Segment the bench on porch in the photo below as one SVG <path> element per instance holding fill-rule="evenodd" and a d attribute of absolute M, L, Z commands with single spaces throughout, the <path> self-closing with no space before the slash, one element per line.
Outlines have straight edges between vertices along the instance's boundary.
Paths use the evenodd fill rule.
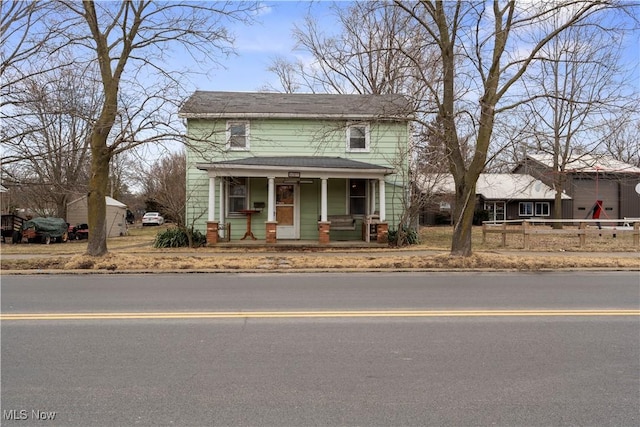
<path fill-rule="evenodd" d="M 356 219 L 349 215 L 328 215 L 327 219 L 331 224 L 331 230 L 356 230 Z"/>

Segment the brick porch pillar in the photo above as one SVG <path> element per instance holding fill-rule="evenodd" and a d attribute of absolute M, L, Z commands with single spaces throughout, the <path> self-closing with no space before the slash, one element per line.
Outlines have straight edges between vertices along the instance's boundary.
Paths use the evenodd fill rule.
<path fill-rule="evenodd" d="M 219 229 L 219 221 L 207 221 L 207 225 L 206 236 L 207 246 L 213 246 L 217 244 L 219 239 L 218 231 Z"/>
<path fill-rule="evenodd" d="M 275 244 L 277 241 L 277 221 L 269 221 L 265 222 L 266 226 L 266 243 L 269 244 Z"/>
<path fill-rule="evenodd" d="M 329 244 L 330 240 L 330 222 L 318 222 L 319 238 L 319 244 L 324 245 Z"/>
<path fill-rule="evenodd" d="M 381 223 L 377 224 L 377 242 L 380 243 L 388 243 L 388 223 L 384 222 L 386 223 Z"/>

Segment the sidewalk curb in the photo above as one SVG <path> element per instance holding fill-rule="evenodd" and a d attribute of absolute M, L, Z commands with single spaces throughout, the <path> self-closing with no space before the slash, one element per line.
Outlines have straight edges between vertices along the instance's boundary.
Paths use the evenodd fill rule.
<path fill-rule="evenodd" d="M 640 272 L 640 269 L 613 267 L 609 268 L 579 267 L 567 267 L 569 268 L 529 269 L 503 269 L 481 268 L 397 268 L 315 268 L 293 269 L 284 268 L 268 269 L 180 269 L 158 270 L 143 269 L 139 270 L 109 270 L 105 269 L 95 270 L 90 269 L 82 270 L 17 270 L 1 271 L 0 276 L 25 275 L 156 275 L 165 274 L 169 275 L 188 274 L 329 274 L 334 273 L 338 274 L 345 273 L 524 273 L 577 272 Z"/>

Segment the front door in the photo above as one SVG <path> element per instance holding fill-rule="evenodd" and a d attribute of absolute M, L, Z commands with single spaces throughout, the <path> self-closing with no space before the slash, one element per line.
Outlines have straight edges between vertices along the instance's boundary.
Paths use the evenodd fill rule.
<path fill-rule="evenodd" d="M 298 186 L 295 184 L 281 183 L 277 183 L 275 188 L 276 194 L 276 211 L 277 231 L 276 235 L 277 239 L 299 239 L 299 210 L 297 200 Z"/>

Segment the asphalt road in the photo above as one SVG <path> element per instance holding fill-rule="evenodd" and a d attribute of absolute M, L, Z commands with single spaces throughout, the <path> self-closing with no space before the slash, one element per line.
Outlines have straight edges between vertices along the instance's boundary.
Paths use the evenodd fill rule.
<path fill-rule="evenodd" d="M 129 425 L 216 426 L 220 425 L 277 426 L 528 425 L 634 426 L 640 424 L 640 278 L 637 273 L 454 274 L 278 274 L 23 276 L 3 276 L 1 286 L 2 332 L 2 425 L 118 426 Z"/>

